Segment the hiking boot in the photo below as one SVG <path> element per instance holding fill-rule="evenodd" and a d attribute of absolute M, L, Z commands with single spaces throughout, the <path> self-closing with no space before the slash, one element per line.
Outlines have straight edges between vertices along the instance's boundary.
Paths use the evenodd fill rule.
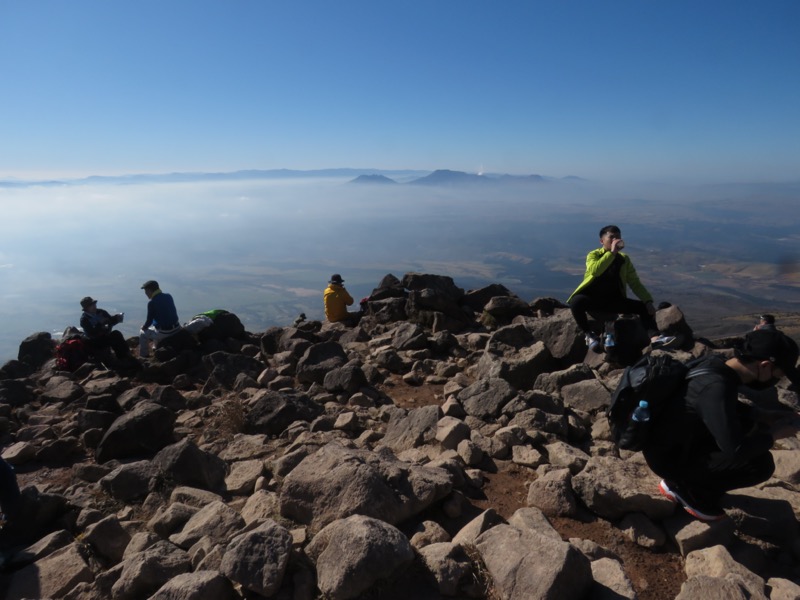
<path fill-rule="evenodd" d="M 678 345 L 678 340 L 676 336 L 661 335 L 651 342 L 651 346 L 654 348 L 670 348 L 674 347 Z"/>
<path fill-rule="evenodd" d="M 600 338 L 593 333 L 590 332 L 585 335 L 585 339 L 587 347 L 592 351 L 596 353 L 602 352 L 602 344 Z"/>
<path fill-rule="evenodd" d="M 685 511 L 701 521 L 710 522 L 716 521 L 725 518 L 726 514 L 715 503 L 704 500 L 687 488 L 680 486 L 674 482 L 661 479 L 659 486 L 659 492 L 671 501 L 682 505 Z"/>

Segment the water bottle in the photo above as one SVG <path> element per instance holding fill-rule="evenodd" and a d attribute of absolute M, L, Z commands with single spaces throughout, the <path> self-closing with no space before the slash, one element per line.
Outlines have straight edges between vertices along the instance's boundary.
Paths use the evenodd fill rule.
<path fill-rule="evenodd" d="M 620 439 L 619 447 L 624 449 L 636 451 L 641 449 L 647 437 L 647 433 L 651 416 L 649 405 L 646 400 L 640 400 L 639 405 L 634 409 L 627 427 Z"/>
<path fill-rule="evenodd" d="M 650 421 L 651 415 L 649 404 L 646 400 L 640 400 L 638 407 L 634 410 L 631 417 L 632 421 L 635 421 L 640 423 L 644 422 L 645 423 Z"/>
<path fill-rule="evenodd" d="M 614 329 L 614 321 L 609 321 L 605 323 L 605 331 L 604 346 L 607 351 L 613 351 L 615 346 Z"/>

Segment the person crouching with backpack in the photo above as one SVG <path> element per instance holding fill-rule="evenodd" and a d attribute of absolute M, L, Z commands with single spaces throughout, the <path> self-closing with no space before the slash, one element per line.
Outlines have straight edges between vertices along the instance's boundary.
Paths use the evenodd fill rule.
<path fill-rule="evenodd" d="M 97 308 L 97 300 L 88 296 L 79 301 L 83 311 L 80 320 L 80 325 L 83 330 L 91 352 L 98 355 L 102 360 L 102 355 L 109 348 L 113 349 L 117 359 L 122 362 L 130 362 L 133 357 L 122 333 L 113 329 L 114 325 L 123 322 L 124 314 L 110 315 L 107 311 Z"/>
<path fill-rule="evenodd" d="M 795 385 L 800 384 L 800 374 L 796 365 L 799 353 L 797 343 L 782 332 L 775 330 L 756 330 L 748 333 L 733 358 L 727 359 L 711 354 L 692 367 L 709 371 L 688 380 L 684 396 L 666 405 L 660 415 L 650 423 L 648 438 L 643 454 L 651 470 L 663 479 L 659 485 L 660 492 L 672 501 L 681 504 L 688 513 L 703 521 L 713 521 L 726 517 L 720 505 L 721 495 L 730 490 L 753 486 L 766 480 L 773 474 L 775 467 L 770 450 L 778 426 L 785 425 L 785 416 L 796 419 L 796 414 L 782 412 L 770 428 L 767 424 L 775 415 L 738 401 L 738 387 L 742 385 L 755 389 L 764 389 L 774 386 L 784 375 Z"/>

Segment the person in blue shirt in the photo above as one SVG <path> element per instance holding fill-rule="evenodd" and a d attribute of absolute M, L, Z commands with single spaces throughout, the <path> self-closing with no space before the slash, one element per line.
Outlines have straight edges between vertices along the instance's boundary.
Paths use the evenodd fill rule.
<path fill-rule="evenodd" d="M 161 291 L 158 282 L 150 279 L 141 286 L 149 300 L 147 307 L 147 318 L 140 331 L 139 342 L 139 354 L 141 358 L 149 357 L 151 340 L 157 344 L 162 340 L 174 334 L 181 329 L 175 305 L 172 296 Z"/>

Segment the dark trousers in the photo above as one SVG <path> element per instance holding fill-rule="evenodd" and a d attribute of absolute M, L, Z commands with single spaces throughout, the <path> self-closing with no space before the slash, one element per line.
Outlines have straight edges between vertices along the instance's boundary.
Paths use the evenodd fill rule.
<path fill-rule="evenodd" d="M 0 458 L 0 510 L 6 515 L 11 518 L 18 512 L 21 502 L 20 492 L 13 467 L 4 460 Z"/>
<path fill-rule="evenodd" d="M 130 356 L 130 349 L 127 344 L 124 337 L 121 332 L 115 330 L 104 335 L 89 339 L 89 343 L 92 350 L 97 350 L 102 351 L 107 348 L 112 348 L 118 359 L 123 359 Z"/>
<path fill-rule="evenodd" d="M 634 314 L 639 316 L 643 325 L 651 337 L 659 334 L 654 316 L 649 314 L 645 303 L 639 300 L 628 298 L 597 298 L 583 294 L 577 294 L 570 300 L 570 308 L 574 319 L 581 330 L 587 333 L 591 331 L 587 315 L 587 311 L 597 311 L 624 314 Z"/>
<path fill-rule="evenodd" d="M 661 477 L 689 488 L 693 491 L 702 493 L 710 499 L 716 501 L 727 491 L 754 486 L 770 478 L 775 470 L 775 465 L 770 451 L 773 441 L 771 435 L 762 433 L 748 437 L 735 454 L 726 456 L 719 452 L 715 452 L 702 456 L 694 456 L 678 460 L 668 453 L 662 453 L 655 449 L 645 449 L 644 456 L 651 470 Z"/>

